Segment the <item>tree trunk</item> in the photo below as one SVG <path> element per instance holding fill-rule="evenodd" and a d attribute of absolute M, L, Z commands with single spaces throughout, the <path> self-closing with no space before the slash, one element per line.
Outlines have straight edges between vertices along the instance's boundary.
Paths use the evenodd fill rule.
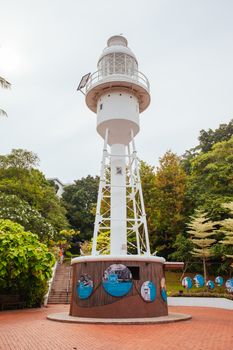
<path fill-rule="evenodd" d="M 188 267 L 189 263 L 188 261 L 186 264 L 185 262 L 184 268 L 182 272 L 182 274 L 180 278 L 180 280 L 181 282 L 183 278 Z"/>
<path fill-rule="evenodd" d="M 204 257 L 203 259 L 203 263 L 204 277 L 205 285 L 207 281 L 206 268 L 206 261 Z"/>

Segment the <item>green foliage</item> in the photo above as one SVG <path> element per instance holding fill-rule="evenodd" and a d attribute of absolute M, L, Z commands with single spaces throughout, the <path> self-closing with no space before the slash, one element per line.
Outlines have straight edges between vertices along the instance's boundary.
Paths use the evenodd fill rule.
<path fill-rule="evenodd" d="M 204 153 L 210 151 L 213 145 L 220 142 L 229 140 L 233 135 L 233 119 L 227 124 L 220 124 L 219 128 L 215 129 L 216 130 L 208 129 L 208 131 L 202 130 L 200 132 L 199 141 L 199 145 L 196 147 L 199 149 Z"/>
<path fill-rule="evenodd" d="M 208 131 L 202 130 L 200 132 L 199 139 L 198 137 L 199 143 L 196 147 L 195 147 L 189 150 L 186 150 L 183 156 L 182 157 L 182 165 L 185 170 L 187 174 L 190 174 L 191 163 L 194 158 L 195 158 L 202 153 L 206 153 L 210 151 L 214 145 L 220 142 L 224 141 L 228 141 L 233 135 L 233 119 L 227 124 L 220 124 L 219 128 L 215 130 L 209 129 Z"/>
<path fill-rule="evenodd" d="M 185 262 L 186 264 L 190 262 L 192 257 L 192 255 L 191 253 L 194 248 L 194 245 L 192 241 L 183 234 L 179 233 L 176 237 L 173 247 L 175 251 L 169 256 L 170 259 L 174 261 L 178 261 Z"/>
<path fill-rule="evenodd" d="M 64 230 L 60 231 L 58 235 L 56 237 L 56 244 L 57 244 L 65 250 L 69 249 L 71 246 L 73 241 L 77 240 L 77 236 L 81 235 L 80 234 L 80 232 L 72 229 L 68 230 Z"/>
<path fill-rule="evenodd" d="M 190 239 L 194 246 L 193 251 L 192 249 L 191 254 L 195 257 L 201 258 L 203 262 L 204 274 L 204 278 L 206 282 L 206 260 L 213 256 L 213 252 L 210 248 L 216 240 L 210 237 L 216 234 L 215 229 L 216 223 L 209 220 L 206 213 L 199 210 L 195 210 L 195 216 L 192 217 L 192 221 L 188 225 L 189 230 L 188 232 L 191 237 Z"/>
<path fill-rule="evenodd" d="M 47 280 L 51 277 L 52 269 L 55 259 L 46 246 L 38 241 L 38 236 L 29 232 L 25 232 L 22 226 L 9 220 L 4 220 L 0 219 L 0 291 L 4 294 L 19 294 L 26 302 L 28 307 L 35 306 L 40 306 L 47 289 Z"/>
<path fill-rule="evenodd" d="M 192 221 L 188 224 L 189 231 L 188 232 L 191 236 L 191 240 L 196 247 L 195 246 L 193 250 L 191 253 L 195 256 L 199 257 L 203 257 L 207 259 L 211 256 L 212 256 L 211 250 L 209 249 L 216 240 L 214 239 L 208 238 L 216 234 L 215 229 L 216 224 L 209 220 L 208 216 L 207 218 L 207 213 L 201 212 L 200 210 L 196 210 L 195 214 L 196 215 L 192 217 Z"/>
<path fill-rule="evenodd" d="M 191 211 L 195 208 L 201 208 L 209 214 L 213 220 L 219 220 L 224 213 L 224 211 L 220 204 L 232 200 L 233 196 L 233 136 L 231 139 L 215 144 L 209 152 L 200 154 L 191 160 L 191 169 L 188 178 L 186 196 L 186 200 L 190 203 Z"/>
<path fill-rule="evenodd" d="M 102 255 L 106 255 L 110 254 L 110 231 L 104 231 L 99 234 L 97 240 L 97 251 Z"/>
<path fill-rule="evenodd" d="M 65 216 L 65 210 L 56 194 L 53 188 L 40 171 L 34 168 L 38 162 L 38 158 L 34 153 L 22 150 L 14 150 L 8 155 L 0 157 L 0 191 L 9 195 L 15 195 L 20 199 L 28 203 L 31 207 L 39 212 L 46 220 L 49 223 L 53 226 L 55 230 L 59 231 L 67 227 L 68 223 Z"/>
<path fill-rule="evenodd" d="M 80 240 L 90 240 L 93 234 L 95 215 L 93 208 L 96 206 L 98 189 L 99 179 L 98 177 L 93 177 L 89 175 L 85 178 L 80 179 L 75 181 L 75 184 L 65 187 L 63 195 L 63 202 L 67 211 L 67 218 L 72 228 L 80 231 Z"/>
<path fill-rule="evenodd" d="M 221 224 L 220 232 L 224 233 L 225 236 L 223 241 L 221 242 L 224 243 L 224 244 L 233 246 L 233 206 L 233 202 L 224 204 L 223 203 L 223 207 L 229 209 L 229 215 L 231 215 L 232 217 L 227 218 L 219 222 L 220 226 Z"/>
<path fill-rule="evenodd" d="M 160 234 L 160 240 L 156 241 L 160 244 L 165 244 L 166 248 L 161 251 L 166 257 L 172 250 L 172 245 L 177 234 L 183 230 L 183 221 L 184 217 L 183 215 L 186 175 L 180 164 L 180 158 L 175 154 L 168 150 L 160 160 L 160 164 L 156 171 L 155 184 L 157 191 L 156 207 L 157 211 L 157 229 Z"/>
<path fill-rule="evenodd" d="M 13 168 L 21 168 L 30 170 L 31 169 L 37 167 L 39 163 L 39 159 L 38 156 L 34 153 L 26 150 L 20 149 L 12 149 L 11 153 L 9 155 L 5 156 L 0 156 L 0 167 L 4 169 Z"/>
<path fill-rule="evenodd" d="M 231 203 L 226 203 L 222 205 L 225 208 L 229 210 L 229 217 L 219 222 L 220 226 L 220 227 L 219 231 L 224 234 L 224 239 L 219 243 L 222 243 L 224 247 L 227 246 L 227 248 L 225 248 L 224 255 L 231 260 L 231 267 L 233 267 L 233 202 L 229 202 Z"/>
<path fill-rule="evenodd" d="M 110 231 L 106 231 L 100 233 L 97 238 L 97 252 L 101 255 L 109 255 L 110 253 Z M 90 240 L 92 241 L 86 241 L 81 244 L 81 250 L 80 250 L 82 255 L 90 255 L 92 250 L 92 245 L 93 239 Z"/>
<path fill-rule="evenodd" d="M 147 220 L 148 230 L 150 237 L 150 241 L 152 248 L 152 250 L 155 245 L 155 238 L 157 233 L 156 220 L 157 219 L 156 212 L 156 203 L 157 193 L 155 185 L 155 172 L 154 167 L 151 166 L 142 161 L 140 163 L 140 174 L 142 187 L 145 206 L 146 216 L 147 214 Z"/>
<path fill-rule="evenodd" d="M 184 224 L 184 220 L 183 213 L 184 207 L 186 175 L 180 164 L 180 158 L 175 154 L 169 151 L 160 159 L 160 163 L 155 172 L 154 168 L 142 162 L 141 171 L 141 178 L 144 197 L 151 245 L 153 250 L 157 249 L 158 253 L 166 257 L 173 252 L 172 243 L 173 245 L 176 235 L 183 230 Z"/>
<path fill-rule="evenodd" d="M 92 247 L 92 242 L 86 240 L 82 243 L 81 243 L 80 247 L 80 251 L 81 255 L 87 256 L 85 255 L 91 255 Z"/>
<path fill-rule="evenodd" d="M 21 199 L 15 195 L 8 195 L 4 194 L 0 194 L 0 219 L 9 219 L 15 222 L 20 224 L 24 227 L 26 231 L 29 231 L 37 234 L 41 242 L 49 242 L 47 241 L 56 238 L 56 232 L 52 225 L 43 218 L 41 214 L 37 210 L 32 208 L 29 204 Z"/>

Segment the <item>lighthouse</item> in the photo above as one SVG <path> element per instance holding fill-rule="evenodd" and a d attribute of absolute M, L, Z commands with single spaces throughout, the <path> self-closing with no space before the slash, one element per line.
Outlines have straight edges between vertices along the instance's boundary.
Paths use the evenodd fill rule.
<path fill-rule="evenodd" d="M 98 235 L 105 230 L 110 230 L 110 255 L 126 255 L 130 250 L 137 254 L 150 254 L 150 250 L 145 209 L 143 199 L 137 155 L 134 140 L 140 129 L 139 115 L 149 106 L 150 101 L 149 82 L 145 75 L 138 70 L 138 62 L 135 55 L 128 46 L 128 41 L 122 36 L 112 36 L 107 42 L 107 46 L 103 51 L 97 63 L 97 71 L 90 76 L 86 86 L 86 105 L 97 115 L 97 131 L 104 141 L 103 154 L 101 166 L 101 174 L 93 239 L 92 255 L 101 254 L 97 248 Z M 108 208 L 105 212 L 101 211 L 104 201 Z M 106 177 L 106 170 L 110 172 Z"/>
<path fill-rule="evenodd" d="M 145 209 L 140 174 L 140 163 L 138 159 L 135 143 L 135 139 L 140 130 L 140 114 L 146 110 L 150 103 L 150 88 L 148 79 L 139 69 L 138 60 L 128 45 L 127 39 L 119 34 L 109 38 L 105 47 L 97 62 L 97 71 L 82 78 L 79 88 L 85 88 L 85 99 L 87 107 L 96 115 L 97 132 L 103 140 L 103 147 L 98 195 L 92 243 L 92 250 L 91 255 L 72 258 L 73 275 L 72 294 L 70 309 L 70 315 L 78 317 L 105 318 L 135 318 L 164 316 L 168 315 L 165 276 L 165 258 L 151 254 Z M 104 248 L 99 243 L 100 236 L 105 243 Z"/>

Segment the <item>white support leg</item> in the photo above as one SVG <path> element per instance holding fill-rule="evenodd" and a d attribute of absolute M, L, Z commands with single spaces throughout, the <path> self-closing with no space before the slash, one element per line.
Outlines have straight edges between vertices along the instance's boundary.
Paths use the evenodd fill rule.
<path fill-rule="evenodd" d="M 149 256 L 150 254 L 150 248 L 148 230 L 146 217 L 144 201 L 143 197 L 142 188 L 141 184 L 139 167 L 138 163 L 137 154 L 135 146 L 134 137 L 133 131 L 131 130 L 132 141 L 134 160 L 135 158 L 135 168 L 138 180 L 138 187 L 141 205 L 142 216 L 142 220 L 144 227 L 146 248 L 146 252 Z"/>
<path fill-rule="evenodd" d="M 135 187 L 135 183 L 133 175 L 132 164 L 132 160 L 130 156 L 130 147 L 128 146 L 129 165 L 130 180 L 131 190 L 132 200 L 133 204 L 134 220 L 135 220 L 134 225 L 136 235 L 137 253 L 139 255 L 141 254 L 140 243 L 139 233 L 138 226 L 138 219 L 136 203 L 136 197 L 135 199 L 136 194 Z"/>
<path fill-rule="evenodd" d="M 99 186 L 97 204 L 95 220 L 92 250 L 92 255 L 96 255 L 97 253 L 97 240 L 99 228 L 100 224 L 102 220 L 100 212 L 101 208 L 101 204 L 103 193 L 103 189 L 105 185 L 105 169 L 106 159 L 108 155 L 107 149 L 108 133 L 108 129 L 106 129 L 105 136 L 103 152 L 102 160 L 101 165 L 100 181 Z"/>

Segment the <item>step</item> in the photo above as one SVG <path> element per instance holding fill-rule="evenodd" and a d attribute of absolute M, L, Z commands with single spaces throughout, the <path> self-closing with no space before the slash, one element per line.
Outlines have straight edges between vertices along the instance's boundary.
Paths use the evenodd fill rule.
<path fill-rule="evenodd" d="M 64 265 L 58 265 L 55 274 L 48 300 L 48 304 L 69 304 L 71 299 L 71 294 L 72 274 L 72 270 L 70 266 L 66 265 L 62 264 Z M 69 286 L 68 295 L 67 292 L 67 286 Z"/>

